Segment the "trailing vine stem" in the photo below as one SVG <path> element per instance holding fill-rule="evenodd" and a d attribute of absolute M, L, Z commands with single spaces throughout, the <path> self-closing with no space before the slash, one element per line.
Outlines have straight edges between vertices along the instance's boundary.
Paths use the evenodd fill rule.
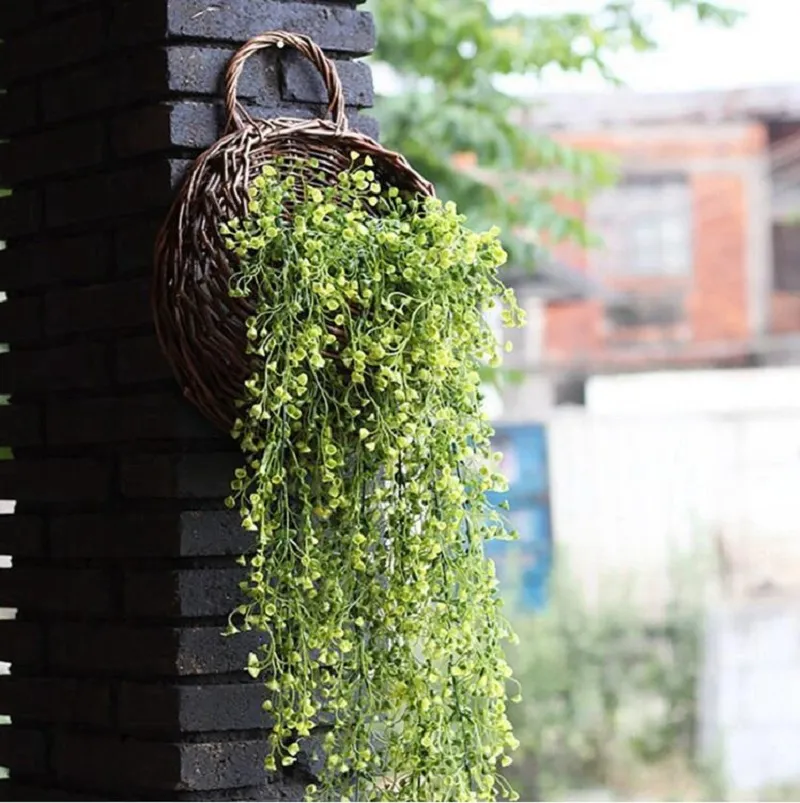
<path fill-rule="evenodd" d="M 240 415 L 232 429 L 245 455 L 225 503 L 241 512 L 243 527 L 254 534 L 255 554 L 239 559 L 249 572 L 242 584 L 245 600 L 232 614 L 227 633 L 256 629 L 270 636 L 248 659 L 248 671 L 266 684 L 264 707 L 275 721 L 267 743 L 266 769 L 291 766 L 320 723 L 325 723 L 324 759 L 318 782 L 307 788 L 308 800 L 379 800 L 484 801 L 514 795 L 500 773 L 516 744 L 506 712 L 509 669 L 501 642 L 516 639 L 502 613 L 492 563 L 484 557 L 483 541 L 507 535 L 504 523 L 486 501 L 486 492 L 506 487 L 490 448 L 491 428 L 481 407 L 479 367 L 483 361 L 499 362 L 499 349 L 483 312 L 500 302 L 507 326 L 521 325 L 525 316 L 496 274 L 505 257 L 495 232 L 471 233 L 453 205 L 433 199 L 408 198 L 376 177 L 370 158 L 355 154 L 335 186 L 318 187 L 314 161 L 269 164 L 250 186 L 248 215 L 225 222 L 219 231 L 238 261 L 229 292 L 252 303 L 247 348 L 257 366 L 238 400 Z"/>

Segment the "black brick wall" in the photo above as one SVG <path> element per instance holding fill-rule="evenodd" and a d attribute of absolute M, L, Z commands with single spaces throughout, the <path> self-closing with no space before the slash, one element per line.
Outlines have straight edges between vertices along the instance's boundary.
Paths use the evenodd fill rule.
<path fill-rule="evenodd" d="M 0 13 L 0 124 L 0 183 L 15 190 L 0 201 L 0 287 L 9 297 L 0 306 L 0 343 L 10 343 L 10 352 L 0 354 L 0 393 L 11 394 L 11 404 L 0 407 L 0 446 L 13 446 L 15 460 L 0 462 L 0 499 L 18 499 L 15 514 L 0 516 L 0 554 L 13 554 L 13 569 L 0 569 L 0 607 L 18 607 L 17 620 L 0 620 L 0 661 L 11 661 L 11 676 L 0 677 L 0 713 L 12 716 L 12 724 L 0 726 L 0 766 L 10 767 L 10 779 L 0 782 L 0 800 L 298 800 L 309 768 L 301 763 L 291 775 L 267 776 L 261 766 L 263 733 L 271 724 L 261 708 L 261 688 L 240 671 L 258 636 L 223 639 L 219 634 L 236 599 L 241 571 L 233 558 L 249 548 L 249 538 L 221 504 L 236 458 L 234 447 L 184 402 L 157 347 L 147 302 L 152 250 L 157 226 L 190 160 L 216 138 L 222 118 L 218 100 L 222 70 L 236 47 L 248 36 L 277 27 L 310 34 L 337 60 L 353 124 L 375 136 L 375 123 L 359 111 L 373 102 L 370 71 L 354 58 L 370 52 L 374 36 L 372 20 L 353 0 L 225 0 L 1 0 Z M 242 100 L 258 114 L 308 116 L 323 112 L 323 86 L 311 67 L 291 53 L 266 53 L 247 66 L 241 82 Z"/>

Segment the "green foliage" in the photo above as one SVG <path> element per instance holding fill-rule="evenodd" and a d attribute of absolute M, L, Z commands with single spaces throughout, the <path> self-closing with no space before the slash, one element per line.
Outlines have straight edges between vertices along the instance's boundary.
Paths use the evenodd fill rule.
<path fill-rule="evenodd" d="M 568 791 L 602 787 L 624 796 L 633 790 L 616 788 L 622 766 L 630 778 L 635 767 L 668 763 L 677 756 L 697 775 L 697 784 L 706 782 L 694 765 L 697 719 L 697 696 L 702 620 L 698 560 L 675 566 L 671 597 L 665 611 L 647 613 L 630 603 L 625 584 L 617 576 L 611 583 L 619 598 L 606 597 L 593 605 L 584 599 L 574 578 L 562 568 L 552 583 L 552 602 L 545 613 L 525 622 L 515 622 L 522 646 L 508 657 L 526 693 L 524 704 L 512 710 L 512 722 L 521 746 L 509 777 L 526 800 L 554 799 Z"/>
<path fill-rule="evenodd" d="M 530 232 L 546 232 L 552 240 L 573 239 L 586 244 L 590 239 L 580 219 L 559 212 L 552 202 L 561 193 L 579 199 L 614 178 L 613 164 L 605 157 L 564 147 L 520 122 L 525 103 L 504 90 L 498 76 L 538 77 L 548 70 L 580 71 L 593 68 L 611 81 L 616 80 L 608 65 L 609 55 L 624 50 L 649 50 L 656 46 L 647 17 L 633 0 L 610 0 L 597 13 L 536 14 L 536 3 L 530 2 L 531 11 L 500 15 L 493 0 L 375 0 L 368 6 L 375 13 L 378 35 L 377 59 L 391 67 L 402 88 L 398 94 L 380 98 L 377 106 L 384 142 L 405 154 L 421 172 L 434 182 L 441 197 L 455 200 L 473 226 L 500 225 L 513 264 L 529 266 L 536 249 Z M 703 21 L 730 25 L 738 16 L 729 9 L 698 0 L 660 0 L 672 9 L 689 8 Z M 474 153 L 482 170 L 465 170 L 453 164 L 454 153 Z M 550 176 L 547 188 L 524 178 L 532 172 L 546 170 Z M 530 115 L 535 125 L 535 107 Z"/>
<path fill-rule="evenodd" d="M 499 362 L 497 344 L 481 312 L 502 297 L 506 325 L 520 325 L 524 316 L 495 274 L 506 258 L 495 230 L 479 235 L 467 229 L 452 203 L 401 198 L 396 189 L 379 184 L 369 159 L 354 154 L 352 168 L 340 174 L 337 187 L 315 188 L 316 162 L 271 165 L 252 183 L 248 218 L 232 220 L 220 230 L 239 262 L 230 293 L 250 299 L 249 348 L 261 367 L 249 378 L 234 431 L 247 460 L 237 472 L 227 504 L 238 509 L 257 546 L 243 590 L 249 599 L 232 615 L 230 632 L 253 629 L 269 633 L 269 640 L 248 659 L 251 676 L 265 678 L 275 727 L 269 737 L 267 769 L 291 766 L 318 722 L 325 722 L 325 760 L 318 787 L 308 787 L 311 800 L 491 800 L 511 793 L 497 768 L 508 765 L 516 743 L 506 713 L 506 683 L 511 674 L 501 642 L 514 636 L 502 615 L 493 564 L 484 558 L 483 541 L 505 533 L 484 495 L 504 485 L 489 447 L 492 431 L 480 407 L 480 361 Z"/>

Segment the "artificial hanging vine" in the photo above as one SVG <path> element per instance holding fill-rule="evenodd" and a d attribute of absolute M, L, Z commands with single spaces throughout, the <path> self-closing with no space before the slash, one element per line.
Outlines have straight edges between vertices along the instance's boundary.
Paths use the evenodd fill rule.
<path fill-rule="evenodd" d="M 318 784 L 307 788 L 311 800 L 490 800 L 513 794 L 500 774 L 516 744 L 505 712 L 511 671 L 503 656 L 503 640 L 515 638 L 501 612 L 493 566 L 483 555 L 484 540 L 504 536 L 503 524 L 484 498 L 487 491 L 504 487 L 490 448 L 491 428 L 481 408 L 479 364 L 499 361 L 497 344 L 482 312 L 501 302 L 506 325 L 521 325 L 524 315 L 496 275 L 506 257 L 494 230 L 479 235 L 468 230 L 454 206 L 434 199 L 410 199 L 376 179 L 370 158 L 355 154 L 335 186 L 319 187 L 304 183 L 317 164 L 284 161 L 265 167 L 249 188 L 249 214 L 220 227 L 237 265 L 229 292 L 248 299 L 255 311 L 247 323 L 248 350 L 264 365 L 247 382 L 234 432 L 247 459 L 238 471 L 227 504 L 240 510 L 244 527 L 254 533 L 256 553 L 248 559 L 247 601 L 232 616 L 229 632 L 256 628 L 269 636 L 248 662 L 251 675 L 264 678 L 268 694 L 263 707 L 274 716 L 266 763 L 268 770 L 291 766 L 312 729 L 323 733 L 324 758 Z"/>

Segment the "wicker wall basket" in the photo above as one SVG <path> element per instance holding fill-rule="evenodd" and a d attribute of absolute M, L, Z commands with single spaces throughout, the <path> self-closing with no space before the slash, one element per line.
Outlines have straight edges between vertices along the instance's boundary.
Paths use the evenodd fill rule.
<path fill-rule="evenodd" d="M 268 163 L 293 164 L 302 177 L 297 190 L 300 194 L 310 187 L 336 183 L 340 172 L 350 166 L 352 151 L 372 158 L 377 179 L 385 186 L 395 186 L 406 194 L 433 195 L 433 186 L 414 171 L 402 156 L 387 150 L 369 137 L 349 129 L 341 84 L 334 65 L 308 37 L 282 32 L 271 32 L 251 38 L 232 58 L 226 74 L 227 125 L 225 135 L 195 161 L 163 225 L 156 246 L 152 304 L 158 337 L 166 356 L 183 389 L 184 395 L 221 429 L 230 430 L 237 413 L 234 400 L 241 398 L 245 380 L 259 367 L 246 352 L 246 319 L 253 313 L 246 299 L 229 297 L 229 280 L 235 268 L 234 257 L 224 246 L 219 227 L 234 216 L 246 216 L 249 184 Z M 282 118 L 266 120 L 254 119 L 237 100 L 237 86 L 245 61 L 257 51 L 269 47 L 292 46 L 305 56 L 319 69 L 330 97 L 330 120 Z M 319 163 L 313 170 L 306 164 L 311 158 Z"/>

